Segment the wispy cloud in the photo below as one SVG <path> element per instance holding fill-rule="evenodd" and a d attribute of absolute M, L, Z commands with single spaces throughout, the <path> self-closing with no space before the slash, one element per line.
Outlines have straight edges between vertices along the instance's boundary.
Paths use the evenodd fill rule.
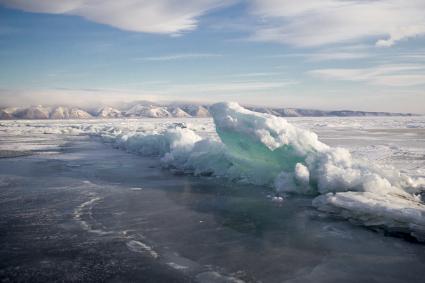
<path fill-rule="evenodd" d="M 308 61 L 318 62 L 323 61 L 336 61 L 349 60 L 362 59 L 367 58 L 371 56 L 371 54 L 366 52 L 352 52 L 334 51 L 336 52 L 328 51 L 316 51 L 318 52 L 302 53 L 295 53 L 279 54 L 267 56 L 267 57 L 272 58 L 290 58 L 297 57 L 304 58 Z"/>
<path fill-rule="evenodd" d="M 278 76 L 283 74 L 280 72 L 252 72 L 250 73 L 245 73 L 233 74 L 228 77 L 241 78 L 247 78 L 264 77 L 273 77 Z"/>
<path fill-rule="evenodd" d="M 0 0 L 0 4 L 13 8 L 20 9 L 25 11 L 45 13 L 74 15 L 83 17 L 91 21 L 112 26 L 120 29 L 139 32 L 171 34 L 177 34 L 195 29 L 197 25 L 197 18 L 211 10 L 234 3 L 234 0 L 187 0 L 183 1 L 165 0 L 119 0 L 121 1 L 111 0 L 96 1 L 88 0 L 69 0 L 65 1 L 47 0 Z"/>
<path fill-rule="evenodd" d="M 251 39 L 253 40 L 279 42 L 299 46 L 318 46 L 339 43 L 356 42 L 371 38 L 375 39 L 376 45 L 381 47 L 390 46 L 401 40 L 425 34 L 425 0 L 385 0 L 373 1 L 343 0 L 253 0 L 253 6 L 252 13 L 261 19 Z"/>
<path fill-rule="evenodd" d="M 63 88 L 32 90 L 30 89 L 4 89 L 0 88 L 0 107 L 5 106 L 20 106 L 42 104 L 50 105 L 57 104 L 62 104 L 84 106 L 91 106 L 101 104 L 110 104 L 126 102 L 142 99 L 153 101 L 176 100 L 176 97 L 182 97 L 196 101 L 209 101 L 226 100 L 230 97 L 236 97 L 228 95 L 243 95 L 261 92 L 271 94 L 297 83 L 293 81 L 267 82 L 259 81 L 240 81 L 228 82 L 181 84 L 183 83 L 155 82 L 153 81 L 138 85 L 124 85 L 119 87 L 107 88 Z M 158 88 L 153 87 L 148 85 L 149 83 L 158 84 Z"/>
<path fill-rule="evenodd" d="M 412 52 L 408 53 L 404 53 L 398 54 L 395 56 L 392 57 L 396 59 L 409 60 L 417 60 L 421 61 L 425 60 L 425 52 Z"/>
<path fill-rule="evenodd" d="M 285 87 L 298 83 L 294 81 L 266 82 L 260 81 L 244 81 L 242 82 L 229 82 L 225 83 L 221 82 L 217 83 L 209 83 L 187 84 L 179 84 L 173 85 L 167 90 L 177 93 L 219 93 L 221 94 L 238 92 L 263 91 L 277 89 Z"/>
<path fill-rule="evenodd" d="M 358 82 L 366 82 L 370 84 L 395 87 L 404 87 L 420 85 L 425 85 L 425 66 L 417 64 L 398 64 L 394 65 L 383 65 L 367 68 L 359 68 L 355 69 L 351 68 L 340 68 L 318 69 L 307 72 L 311 75 L 322 79 L 333 80 L 338 80 Z"/>
<path fill-rule="evenodd" d="M 369 53 L 351 52 L 319 52 L 315 53 L 312 53 L 306 56 L 312 61 L 321 61 L 340 60 L 350 60 L 367 58 L 371 56 Z"/>
<path fill-rule="evenodd" d="M 220 57 L 224 56 L 222 54 L 206 53 L 184 53 L 182 54 L 172 54 L 156 56 L 148 57 L 136 58 L 136 60 L 157 61 L 168 61 L 177 60 L 192 59 L 213 58 Z"/>
<path fill-rule="evenodd" d="M 0 97 L 1 99 L 0 106 L 25 106 L 41 104 L 49 105 L 62 104 L 80 106 L 90 106 L 102 104 L 113 104 L 119 102 L 131 101 L 139 99 L 156 100 L 161 99 L 161 94 L 152 91 L 146 92 L 142 90 L 134 91 L 135 90 L 117 89 L 98 89 L 94 88 L 88 89 L 79 89 L 58 88 L 54 89 L 44 89 L 40 90 L 24 89 L 20 90 L 12 89 L 0 89 Z"/>

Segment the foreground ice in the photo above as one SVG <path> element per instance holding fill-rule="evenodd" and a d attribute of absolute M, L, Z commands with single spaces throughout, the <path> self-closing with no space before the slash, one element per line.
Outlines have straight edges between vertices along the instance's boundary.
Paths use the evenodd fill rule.
<path fill-rule="evenodd" d="M 413 236 L 423 241 L 425 233 L 425 206 L 421 203 L 419 194 L 425 187 L 424 179 L 414 179 L 393 169 L 385 170 L 371 164 L 364 160 L 358 160 L 352 157 L 349 151 L 342 148 L 332 148 L 320 142 L 315 133 L 292 126 L 284 119 L 270 115 L 252 112 L 241 107 L 235 103 L 220 103 L 211 108 L 218 134 L 235 161 L 233 165 L 238 171 L 247 172 L 252 177 L 261 172 L 260 178 L 266 182 L 274 179 L 274 187 L 279 191 L 299 193 L 320 193 L 318 197 L 313 200 L 313 205 L 320 210 L 337 214 L 345 218 L 354 220 L 368 226 L 380 226 L 395 231 L 409 232 Z"/>
<path fill-rule="evenodd" d="M 220 103 L 212 106 L 210 110 L 213 116 L 214 124 L 192 126 L 187 129 L 184 123 L 174 124 L 167 122 L 150 121 L 145 123 L 124 121 L 95 123 L 88 125 L 67 125 L 55 128 L 43 127 L 32 127 L 33 131 L 41 131 L 57 134 L 89 134 L 97 136 L 119 148 L 142 155 L 160 157 L 164 167 L 190 174 L 221 177 L 238 182 L 269 186 L 282 193 L 297 193 L 314 195 L 313 205 L 318 209 L 365 225 L 382 227 L 391 231 L 408 233 L 420 240 L 424 240 L 425 230 L 425 207 L 419 198 L 425 187 L 425 180 L 421 178 L 413 178 L 408 175 L 388 166 L 384 167 L 360 158 L 354 158 L 350 152 L 343 148 L 329 146 L 319 140 L 316 134 L 303 128 L 297 127 L 280 117 L 253 112 L 243 108 L 235 103 Z M 421 121 L 409 124 L 421 127 Z M 346 120 L 332 120 L 337 124 Z M 24 126 L 23 133 L 28 129 Z M 210 129 L 215 125 L 215 130 Z"/>
<path fill-rule="evenodd" d="M 209 138 L 203 139 L 191 130 L 178 127 L 166 130 L 159 134 L 147 135 L 143 134 L 118 136 L 114 141 L 117 146 L 137 153 L 162 156 L 163 166 L 198 175 L 210 175 L 228 178 L 235 181 L 272 186 L 280 192 L 319 194 L 312 204 L 320 210 L 336 214 L 342 217 L 356 221 L 368 226 L 379 226 L 395 231 L 407 232 L 420 240 L 425 234 L 425 206 L 421 203 L 419 195 L 425 184 L 423 179 L 414 179 L 394 169 L 383 169 L 363 160 L 354 159 L 348 150 L 341 148 L 333 148 L 319 141 L 315 133 L 295 127 L 282 118 L 253 112 L 245 109 L 234 103 L 220 103 L 212 106 L 211 111 L 220 141 Z"/>

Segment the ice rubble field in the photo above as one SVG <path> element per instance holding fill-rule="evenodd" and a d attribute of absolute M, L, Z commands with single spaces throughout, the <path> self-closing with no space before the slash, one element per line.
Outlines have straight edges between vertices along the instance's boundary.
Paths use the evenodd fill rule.
<path fill-rule="evenodd" d="M 214 119 L 147 119 L 139 120 L 135 119 L 67 121 L 3 121 L 0 125 L 0 130 L 4 140 L 10 141 L 48 134 L 59 136 L 68 135 L 91 135 L 118 148 L 140 155 L 158 157 L 165 168 L 195 175 L 220 177 L 233 181 L 268 186 L 280 193 L 310 194 L 314 197 L 312 203 L 318 210 L 333 214 L 367 226 L 379 226 L 391 231 L 408 233 L 420 240 L 425 241 L 425 206 L 420 197 L 425 190 L 425 180 L 423 172 L 425 149 L 423 145 L 425 124 L 425 117 L 349 118 L 301 118 L 287 119 L 249 111 L 234 103 L 221 103 L 213 105 L 210 111 Z M 396 135 L 411 135 L 418 130 L 418 137 L 406 148 L 394 144 L 374 146 L 373 139 L 380 135 L 385 135 L 386 131 L 396 131 Z M 35 141 L 31 142 L 4 143 L 0 149 L 17 150 L 30 150 L 32 146 L 41 146 Z M 359 145 L 358 131 L 371 131 L 364 138 L 373 140 Z M 345 138 L 348 149 L 326 144 Z M 415 156 L 415 158 L 404 158 L 404 162 L 398 162 L 396 156 L 401 152 Z M 323 143 L 313 131 L 323 134 L 327 143 Z M 54 147 L 58 145 L 53 142 L 47 146 Z M 352 138 L 346 133 L 353 133 Z"/>

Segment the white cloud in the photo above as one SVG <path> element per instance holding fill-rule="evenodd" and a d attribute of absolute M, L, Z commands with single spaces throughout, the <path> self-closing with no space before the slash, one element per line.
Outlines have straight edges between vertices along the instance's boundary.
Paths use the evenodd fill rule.
<path fill-rule="evenodd" d="M 252 40 L 278 42 L 300 46 L 317 46 L 373 38 L 377 46 L 384 47 L 393 45 L 400 40 L 425 35 L 425 0 L 270 0 L 247 0 L 253 15 L 260 19 L 251 38 Z M 88 20 L 108 25 L 125 30 L 150 33 L 177 34 L 195 29 L 198 23 L 198 18 L 211 10 L 230 5 L 243 0 L 122 0 L 69 0 L 65 1 L 51 0 L 0 0 L 0 4 L 13 8 L 34 12 L 73 15 L 80 16 Z M 232 24 L 238 24 L 238 19 L 232 19 Z"/>
<path fill-rule="evenodd" d="M 186 53 L 182 54 L 175 54 L 156 56 L 151 57 L 135 58 L 139 60 L 154 61 L 170 61 L 175 60 L 190 59 L 211 58 L 219 57 L 223 56 L 221 54 L 207 53 Z"/>
<path fill-rule="evenodd" d="M 357 41 L 372 38 L 376 40 L 376 46 L 390 46 L 401 40 L 425 34 L 425 0 L 321 0 L 253 0 L 253 13 L 262 19 L 261 23 L 252 36 L 253 40 L 278 42 L 300 46 L 316 46 Z"/>
<path fill-rule="evenodd" d="M 185 100 L 211 102 L 211 101 L 228 100 L 236 96 L 241 95 L 252 94 L 260 92 L 267 93 L 272 93 L 298 83 L 294 81 L 265 82 L 263 81 L 244 81 L 184 84 L 180 83 L 171 83 L 164 81 L 148 81 L 135 85 L 126 85 L 121 87 L 111 88 L 101 88 L 73 89 L 65 88 L 34 90 L 26 89 L 0 89 L 0 107 L 9 106 L 24 106 L 42 104 L 48 105 L 63 104 L 81 106 L 92 106 L 102 104 L 112 104 L 139 100 L 162 101 L 174 101 L 178 97 Z"/>
<path fill-rule="evenodd" d="M 345 60 L 361 59 L 366 58 L 371 56 L 371 54 L 364 52 L 345 52 L 337 51 L 333 52 L 329 51 L 318 51 L 320 52 L 302 53 L 289 53 L 285 54 L 269 55 L 265 57 L 278 58 L 287 58 L 300 57 L 304 58 L 309 61 L 317 62 L 322 61 Z"/>
<path fill-rule="evenodd" d="M 51 0 L 0 0 L 0 3 L 9 7 L 31 12 L 63 14 L 80 16 L 91 21 L 112 26 L 120 29 L 139 32 L 171 34 L 178 34 L 182 32 L 195 29 L 197 25 L 197 18 L 212 9 L 218 8 L 227 5 L 232 4 L 234 0 L 187 0 L 183 1 L 167 0 L 90 0 L 69 0 L 65 1 Z"/>
<path fill-rule="evenodd" d="M 320 69 L 309 71 L 309 74 L 322 79 L 333 80 L 338 80 L 360 82 L 366 82 L 370 84 L 394 87 L 403 87 L 421 85 L 425 85 L 425 66 L 417 64 L 398 64 L 396 65 L 382 65 L 374 67 L 353 69 L 347 68 L 340 68 Z"/>
<path fill-rule="evenodd" d="M 410 60 L 420 61 L 425 60 L 425 53 L 415 52 L 411 52 L 409 53 L 405 53 L 397 54 L 399 55 L 392 57 L 397 59 Z"/>
<path fill-rule="evenodd" d="M 370 57 L 370 54 L 366 53 L 354 52 L 316 52 L 318 53 L 313 53 L 308 55 L 309 59 L 312 61 L 319 61 L 338 60 L 345 60 L 360 59 Z"/>
<path fill-rule="evenodd" d="M 248 78 L 265 77 L 273 77 L 282 75 L 282 73 L 280 72 L 253 72 L 249 73 L 245 73 L 235 74 L 229 75 L 229 77 L 240 78 Z"/>
<path fill-rule="evenodd" d="M 158 96 L 160 98 L 167 99 L 167 97 L 152 91 L 145 91 L 141 90 L 137 91 L 132 90 L 110 89 L 47 89 L 37 90 L 23 89 L 19 90 L 13 89 L 0 89 L 0 107 L 5 106 L 25 106 L 41 104 L 48 105 L 58 105 L 63 104 L 77 106 L 92 106 L 102 104 L 113 104 L 119 102 L 126 102 L 140 99 L 153 100 L 158 100 Z"/>
<path fill-rule="evenodd" d="M 235 82 L 213 83 L 184 84 L 180 84 L 172 85 L 169 89 L 165 88 L 166 93 L 168 91 L 177 94 L 196 93 L 200 94 L 205 93 L 217 93 L 221 94 L 241 92 L 266 91 L 285 87 L 296 84 L 296 82 L 292 81 L 269 82 L 255 81 L 244 81 L 240 82 Z"/>

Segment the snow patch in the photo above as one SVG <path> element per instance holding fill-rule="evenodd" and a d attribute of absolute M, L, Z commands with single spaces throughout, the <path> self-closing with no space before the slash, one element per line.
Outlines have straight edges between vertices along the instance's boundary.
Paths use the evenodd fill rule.
<path fill-rule="evenodd" d="M 130 241 L 126 243 L 127 246 L 130 251 L 138 253 L 144 253 L 149 255 L 153 258 L 155 258 L 155 259 L 159 257 L 158 253 L 153 250 L 153 248 L 139 241 L 134 240 L 130 240 Z"/>

